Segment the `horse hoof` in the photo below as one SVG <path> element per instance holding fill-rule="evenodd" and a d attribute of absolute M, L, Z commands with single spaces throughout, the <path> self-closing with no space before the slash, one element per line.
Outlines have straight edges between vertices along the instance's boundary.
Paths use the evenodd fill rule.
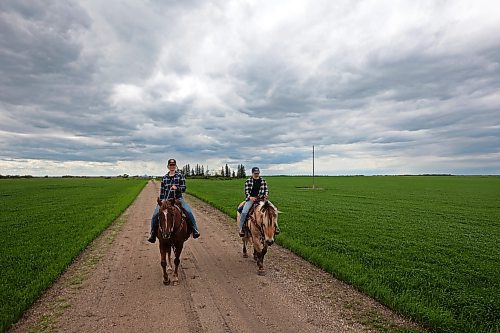
<path fill-rule="evenodd" d="M 172 281 L 168 280 L 164 280 L 163 283 L 165 285 L 170 285 L 170 282 Z"/>
<path fill-rule="evenodd" d="M 258 270 L 258 275 L 263 276 L 267 275 L 266 274 L 265 270 Z"/>
<path fill-rule="evenodd" d="M 174 286 L 176 286 L 180 283 L 178 281 L 174 281 L 172 284 Z"/>
<path fill-rule="evenodd" d="M 247 253 L 243 253 L 243 258 L 248 258 L 248 254 Z"/>
<path fill-rule="evenodd" d="M 168 273 L 170 273 L 174 270 L 170 267 L 168 267 L 167 270 Z"/>

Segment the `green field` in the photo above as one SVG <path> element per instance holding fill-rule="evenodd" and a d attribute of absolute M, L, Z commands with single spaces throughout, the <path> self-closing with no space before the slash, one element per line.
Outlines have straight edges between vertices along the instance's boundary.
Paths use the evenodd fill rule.
<path fill-rule="evenodd" d="M 375 177 L 317 177 L 315 183 L 319 190 L 304 189 L 312 184 L 311 177 L 266 177 L 270 188 L 270 199 L 280 210 L 279 222 L 282 232 L 277 238 L 279 243 L 399 312 L 416 320 L 432 330 L 443 332 L 500 332 L 500 177 L 428 176 L 379 176 Z M 188 179 L 188 192 L 212 204 L 235 218 L 235 207 L 244 198 L 243 189 L 244 180 L 208 180 Z"/>
<path fill-rule="evenodd" d="M 43 292 L 87 245 L 118 217 L 133 201 L 147 182 L 143 179 L 75 179 L 71 178 L 55 179 L 38 179 L 0 179 L 0 233 L 1 237 L 0 268 L 0 332 L 4 332 Z"/>

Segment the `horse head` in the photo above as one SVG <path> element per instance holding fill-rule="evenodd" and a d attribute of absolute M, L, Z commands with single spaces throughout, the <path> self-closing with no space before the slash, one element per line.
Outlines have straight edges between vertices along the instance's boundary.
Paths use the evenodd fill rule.
<path fill-rule="evenodd" d="M 265 240 L 266 244 L 270 246 L 274 243 L 274 238 L 275 232 L 277 225 L 278 214 L 278 210 L 268 199 L 263 201 L 259 202 L 256 208 L 257 223 L 261 229 Z"/>
<path fill-rule="evenodd" d="M 175 206 L 173 200 L 167 200 L 161 201 L 158 197 L 159 212 L 158 216 L 159 220 L 159 229 L 161 236 L 164 240 L 169 240 L 173 235 L 174 228 L 176 219 L 179 219 L 179 215 Z"/>

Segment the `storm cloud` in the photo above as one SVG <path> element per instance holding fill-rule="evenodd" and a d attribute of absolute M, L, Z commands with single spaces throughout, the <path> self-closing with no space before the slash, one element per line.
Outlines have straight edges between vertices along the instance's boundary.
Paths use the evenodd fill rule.
<path fill-rule="evenodd" d="M 200 163 L 216 171 L 223 165 L 260 166 L 264 174 L 309 174 L 311 170 L 311 147 L 315 145 L 317 174 L 394 174 L 417 173 L 500 174 L 500 40 L 493 38 L 500 30 L 500 3 L 493 1 L 349 1 L 61 1 L 5 1 L 0 2 L 0 174 L 62 175 L 162 174 L 168 157 L 176 157 L 180 165 Z"/>

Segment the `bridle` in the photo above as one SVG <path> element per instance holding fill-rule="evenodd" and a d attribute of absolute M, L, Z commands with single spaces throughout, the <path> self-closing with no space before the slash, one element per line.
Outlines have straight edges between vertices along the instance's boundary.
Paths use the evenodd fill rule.
<path fill-rule="evenodd" d="M 172 219 L 172 224 L 170 230 L 164 230 L 161 223 L 159 223 L 160 232 L 162 236 L 163 239 L 168 240 L 172 238 L 175 234 L 175 232 L 176 232 L 182 228 L 184 223 L 184 219 L 182 219 L 182 210 L 174 203 L 169 203 L 167 207 L 161 212 L 166 220 L 165 223 L 165 228 L 168 228 L 168 216 L 170 215 Z M 181 221 L 178 227 L 179 228 L 175 228 L 176 218 L 176 214 L 174 213 L 174 209 L 178 210 L 181 216 Z M 167 214 L 164 213 L 164 210 L 166 210 Z M 160 218 L 159 216 L 158 214 L 158 218 Z"/>
<path fill-rule="evenodd" d="M 265 245 L 265 240 L 264 223 L 265 225 L 264 219 L 262 219 L 262 223 L 258 223 L 257 220 L 257 213 L 256 211 L 258 207 L 254 207 L 253 214 L 254 215 L 249 217 L 249 218 L 257 228 L 259 232 L 259 238 L 263 245 L 264 243 Z M 268 218 L 267 224 L 272 225 L 273 221 L 270 213 L 268 211 L 265 213 Z M 265 214 L 262 212 L 261 210 L 261 214 Z"/>

